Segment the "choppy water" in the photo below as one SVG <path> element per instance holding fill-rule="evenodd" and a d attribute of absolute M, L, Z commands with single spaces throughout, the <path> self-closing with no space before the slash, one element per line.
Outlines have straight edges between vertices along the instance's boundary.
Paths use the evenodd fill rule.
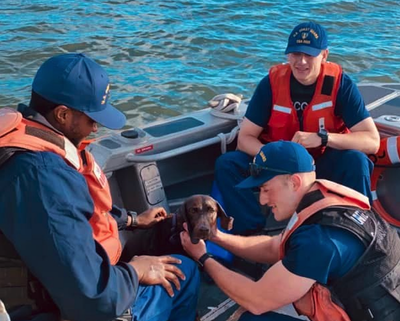
<path fill-rule="evenodd" d="M 180 0 L 176 1 L 136 0 L 71 1 L 65 0 L 0 0 L 0 106 L 15 106 L 18 102 L 28 102 L 32 79 L 39 65 L 47 58 L 58 53 L 79 51 L 86 53 L 104 66 L 110 75 L 112 86 L 111 96 L 113 103 L 127 114 L 129 126 L 140 125 L 156 120 L 203 108 L 208 100 L 216 94 L 227 92 L 240 93 L 249 98 L 260 80 L 271 65 L 285 61 L 284 51 L 289 33 L 296 24 L 311 19 L 325 26 L 330 36 L 330 60 L 341 63 L 354 80 L 360 82 L 400 82 L 400 5 L 398 0 L 345 0 L 283 1 L 241 0 Z"/>

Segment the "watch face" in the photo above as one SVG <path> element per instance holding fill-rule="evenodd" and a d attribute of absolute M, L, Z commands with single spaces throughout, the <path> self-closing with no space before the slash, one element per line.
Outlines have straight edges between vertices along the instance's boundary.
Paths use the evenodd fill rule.
<path fill-rule="evenodd" d="M 327 130 L 324 128 L 320 128 L 319 133 L 323 135 L 327 135 Z"/>

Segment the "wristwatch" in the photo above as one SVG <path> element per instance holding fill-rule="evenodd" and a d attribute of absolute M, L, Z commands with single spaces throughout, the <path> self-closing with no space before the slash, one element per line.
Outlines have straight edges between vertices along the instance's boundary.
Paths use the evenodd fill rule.
<path fill-rule="evenodd" d="M 199 258 L 197 262 L 199 265 L 199 266 L 201 269 L 204 268 L 205 261 L 208 259 L 214 257 L 211 254 L 207 253 L 204 254 Z"/>
<path fill-rule="evenodd" d="M 130 227 L 136 227 L 138 226 L 137 217 L 137 213 L 133 211 L 127 211 L 128 216 L 132 217 L 131 218 L 131 222 Z"/>
<path fill-rule="evenodd" d="M 321 139 L 321 146 L 323 147 L 327 146 L 328 140 L 328 133 L 326 129 L 324 128 L 320 128 L 318 133 L 317 134 Z"/>

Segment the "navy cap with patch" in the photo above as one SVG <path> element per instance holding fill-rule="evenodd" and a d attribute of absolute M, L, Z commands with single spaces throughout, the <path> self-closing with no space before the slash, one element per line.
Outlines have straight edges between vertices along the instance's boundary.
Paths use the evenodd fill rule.
<path fill-rule="evenodd" d="M 89 117 L 98 123 L 110 129 L 117 129 L 121 128 L 125 125 L 126 119 L 125 115 L 109 103 L 109 91 L 110 87 L 108 75 L 104 69 L 92 59 L 81 53 L 68 53 L 55 56 L 50 58 L 43 63 L 37 72 L 32 85 L 32 90 L 49 101 L 83 112 Z"/>
<path fill-rule="evenodd" d="M 315 171 L 314 159 L 302 145 L 289 141 L 278 141 L 269 143 L 263 146 L 254 158 L 253 163 L 249 163 L 251 176 L 246 179 L 236 186 L 238 188 L 254 188 L 262 185 L 276 176 L 280 175 L 291 174 Z"/>
<path fill-rule="evenodd" d="M 293 29 L 288 39 L 288 43 L 284 54 L 295 53 L 304 53 L 315 57 L 319 55 L 321 51 L 327 49 L 328 45 L 328 39 L 326 30 L 320 25 L 316 23 L 312 22 L 306 22 L 298 25 Z"/>

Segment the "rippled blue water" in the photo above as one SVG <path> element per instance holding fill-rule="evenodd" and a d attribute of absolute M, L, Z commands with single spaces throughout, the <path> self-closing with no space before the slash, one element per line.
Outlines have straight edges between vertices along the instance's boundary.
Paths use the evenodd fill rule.
<path fill-rule="evenodd" d="M 246 97 L 250 97 L 260 79 L 264 76 L 271 65 L 285 61 L 284 51 L 287 38 L 293 26 L 304 21 L 313 20 L 325 26 L 330 36 L 330 60 L 341 63 L 354 80 L 360 82 L 400 82 L 400 6 L 397 0 L 359 0 L 280 1 L 186 0 L 173 1 L 143 0 L 128 1 L 124 0 L 82 1 L 53 0 L 21 1 L 1 0 L 0 8 L 0 106 L 14 106 L 29 99 L 31 81 L 39 65 L 47 58 L 57 53 L 78 51 L 85 52 L 104 66 L 109 73 L 112 83 L 112 100 L 115 105 L 124 110 L 128 117 L 128 125 L 139 125 L 205 107 L 207 101 L 218 93 L 228 92 L 241 93 Z"/>

